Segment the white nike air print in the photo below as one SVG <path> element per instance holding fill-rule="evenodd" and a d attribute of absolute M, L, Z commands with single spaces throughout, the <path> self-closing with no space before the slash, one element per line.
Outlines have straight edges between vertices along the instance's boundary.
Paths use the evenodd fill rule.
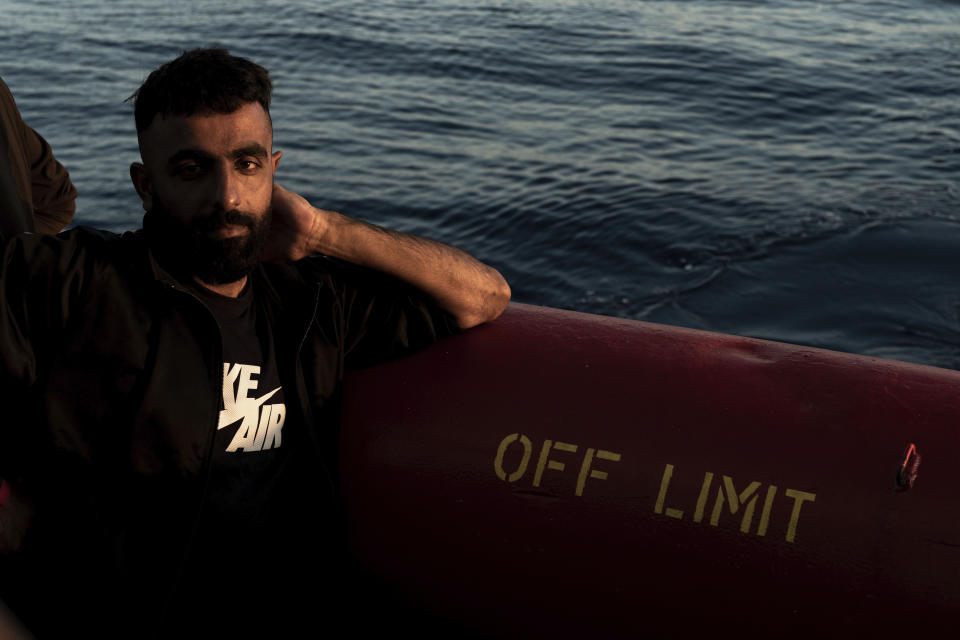
<path fill-rule="evenodd" d="M 242 423 L 225 451 L 230 452 L 242 451 L 246 452 L 266 450 L 281 447 L 281 431 L 285 420 L 286 408 L 284 403 L 265 404 L 281 387 L 276 388 L 260 397 L 251 397 L 250 393 L 256 391 L 260 372 L 260 366 L 237 363 L 224 363 L 223 388 L 223 397 L 224 409 L 220 412 L 218 430 L 225 428 L 242 419 Z"/>

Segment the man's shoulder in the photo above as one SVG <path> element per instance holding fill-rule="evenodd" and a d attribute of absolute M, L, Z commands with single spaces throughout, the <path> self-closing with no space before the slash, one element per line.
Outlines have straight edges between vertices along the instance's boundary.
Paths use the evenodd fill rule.
<path fill-rule="evenodd" d="M 54 235 L 34 233 L 23 233 L 11 238 L 11 240 L 20 240 L 27 243 L 47 243 L 54 244 L 75 245 L 91 249 L 117 247 L 124 245 L 142 244 L 141 231 L 131 231 L 117 232 L 80 225 Z"/>
<path fill-rule="evenodd" d="M 264 270 L 268 278 L 275 283 L 287 282 L 314 287 L 318 284 L 336 291 L 348 288 L 391 284 L 402 286 L 400 282 L 388 275 L 328 256 L 317 255 L 308 257 L 295 262 L 279 263 L 263 263 Z"/>
<path fill-rule="evenodd" d="M 126 270 L 135 264 L 148 265 L 149 261 L 147 248 L 140 232 L 126 232 L 120 233 L 83 226 L 79 226 L 55 235 L 27 233 L 19 234 L 7 240 L 5 254 L 8 267 L 21 260 L 29 270 L 35 272 L 41 270 L 72 271 L 89 268 Z"/>
<path fill-rule="evenodd" d="M 368 289 L 387 289 L 395 291 L 412 288 L 407 284 L 391 275 L 328 256 L 319 255 L 306 258 L 291 264 L 291 268 L 295 270 L 299 278 L 309 282 L 318 282 L 329 286 L 335 289 L 351 289 L 355 288 Z"/>
<path fill-rule="evenodd" d="M 33 234 L 21 234 L 24 243 L 57 247 L 62 251 L 80 251 L 85 252 L 108 259 L 115 254 L 137 253 L 146 254 L 146 246 L 141 231 L 133 231 L 117 232 L 85 226 L 78 226 L 55 235 Z"/>
<path fill-rule="evenodd" d="M 322 304 L 344 307 L 366 308 L 370 305 L 379 308 L 415 308 L 432 309 L 435 305 L 424 292 L 388 274 L 331 257 L 319 255 L 309 257 L 292 263 L 272 264 L 262 264 L 266 279 L 270 286 L 281 298 L 309 290 L 319 291 Z"/>

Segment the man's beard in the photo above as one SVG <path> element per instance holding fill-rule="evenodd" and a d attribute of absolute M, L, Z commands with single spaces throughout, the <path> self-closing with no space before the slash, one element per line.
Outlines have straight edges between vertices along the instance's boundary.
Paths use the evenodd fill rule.
<path fill-rule="evenodd" d="M 225 284 L 239 281 L 251 273 L 258 263 L 265 243 L 272 215 L 272 205 L 268 207 L 264 214 L 259 220 L 251 214 L 235 209 L 228 211 L 216 211 L 205 217 L 195 219 L 188 225 L 174 218 L 162 201 L 154 196 L 154 206 L 144 217 L 143 228 L 152 249 L 160 264 L 177 278 L 194 277 L 207 284 Z M 246 227 L 249 232 L 236 237 L 222 238 L 211 236 L 208 232 L 229 224 Z"/>

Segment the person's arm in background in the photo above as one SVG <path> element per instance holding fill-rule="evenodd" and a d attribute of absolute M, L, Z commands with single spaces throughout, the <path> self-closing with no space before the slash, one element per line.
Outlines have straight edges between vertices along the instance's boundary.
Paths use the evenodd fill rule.
<path fill-rule="evenodd" d="M 28 159 L 31 163 L 31 188 L 33 207 L 33 215 L 36 231 L 43 234 L 57 234 L 72 221 L 75 210 L 76 190 L 70 179 L 68 172 L 56 159 L 49 144 L 31 128 L 25 125 L 25 133 L 27 140 Z"/>
<path fill-rule="evenodd" d="M 26 231 L 54 234 L 62 230 L 73 218 L 77 193 L 65 168 L 56 159 L 49 144 L 34 130 L 25 123 L 6 84 L 0 78 L 0 213 L 0 236 L 7 237 Z"/>
<path fill-rule="evenodd" d="M 55 158 L 49 144 L 34 130 L 24 122 L 5 83 L 0 78 L 0 242 L 21 232 L 59 233 L 73 218 L 77 193 L 66 170 Z M 0 559 L 19 550 L 34 515 L 34 506 L 6 479 L 0 477 Z M 32 638 L 13 613 L 0 600 L 0 637 L 21 640 Z"/>
<path fill-rule="evenodd" d="M 0 243 L 18 233 L 31 232 L 55 234 L 62 230 L 73 218 L 77 193 L 66 170 L 56 159 L 49 144 L 34 130 L 25 123 L 6 84 L 0 79 Z M 19 550 L 34 515 L 34 506 L 6 479 L 0 477 L 0 561 Z M 15 640 L 28 640 L 32 637 L 6 605 L 0 600 L 0 637 Z"/>

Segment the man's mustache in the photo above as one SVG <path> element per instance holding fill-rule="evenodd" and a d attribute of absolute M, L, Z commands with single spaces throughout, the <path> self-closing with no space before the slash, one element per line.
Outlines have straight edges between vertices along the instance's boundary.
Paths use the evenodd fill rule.
<path fill-rule="evenodd" d="M 191 226 L 197 231 L 204 232 L 211 231 L 229 225 L 244 226 L 252 230 L 256 228 L 257 222 L 256 217 L 237 209 L 233 209 L 226 211 L 217 211 L 206 217 L 194 221 Z"/>

